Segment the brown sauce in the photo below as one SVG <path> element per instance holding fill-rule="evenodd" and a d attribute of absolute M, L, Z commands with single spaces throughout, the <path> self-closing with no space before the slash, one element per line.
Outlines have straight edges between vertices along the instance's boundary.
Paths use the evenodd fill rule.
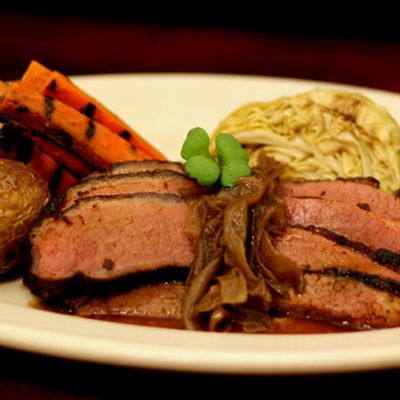
<path fill-rule="evenodd" d="M 269 330 L 262 333 L 273 334 L 313 334 L 332 333 L 349 332 L 356 330 L 345 324 L 337 325 L 331 323 L 293 317 L 275 318 Z M 175 319 L 142 317 L 108 315 L 106 316 L 95 316 L 90 318 L 101 320 L 145 326 L 180 329 L 183 329 L 183 322 Z"/>
<path fill-rule="evenodd" d="M 132 316 L 107 315 L 105 316 L 94 316 L 89 318 L 94 319 L 107 321 L 128 324 L 145 326 L 166 328 L 177 329 L 184 329 L 183 321 L 175 319 L 169 318 L 156 318 Z"/>
<path fill-rule="evenodd" d="M 327 322 L 311 320 L 306 318 L 301 318 L 290 316 L 285 317 L 278 317 L 274 318 L 269 329 L 262 333 L 271 334 L 319 334 L 332 333 L 351 332 L 357 330 L 346 324 L 335 324 Z M 135 325 L 175 329 L 184 329 L 183 323 L 181 320 L 173 318 L 161 318 L 121 315 L 114 314 L 112 315 L 93 315 L 85 318 Z M 63 313 L 56 307 L 51 307 L 39 301 L 36 301 L 31 305 L 35 308 L 52 312 Z"/>
<path fill-rule="evenodd" d="M 355 331 L 355 329 L 346 324 L 335 324 L 327 322 L 311 320 L 310 319 L 293 317 L 284 317 L 282 318 L 276 318 L 273 323 L 271 330 L 266 333 L 281 334 L 312 334 L 333 333 L 348 332 Z"/>
<path fill-rule="evenodd" d="M 275 318 L 269 329 L 262 333 L 273 334 L 312 334 L 335 333 L 356 331 L 355 329 L 345 324 L 333 324 L 328 322 L 316 321 L 301 318 L 291 317 L 284 317 L 282 318 Z M 179 329 L 183 329 L 183 323 L 181 320 L 164 318 L 139 317 L 131 316 L 106 315 L 108 316 L 94 316 L 89 318 L 135 325 Z"/>

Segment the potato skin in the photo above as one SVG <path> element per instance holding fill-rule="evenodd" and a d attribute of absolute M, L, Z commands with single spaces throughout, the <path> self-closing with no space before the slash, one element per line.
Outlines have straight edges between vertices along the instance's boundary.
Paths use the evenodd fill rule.
<path fill-rule="evenodd" d="M 7 274 L 19 266 L 23 262 L 26 255 L 24 249 L 24 244 L 26 235 L 42 209 L 46 204 L 50 197 L 47 185 L 32 169 L 17 161 L 6 159 L 0 159 L 0 276 Z"/>

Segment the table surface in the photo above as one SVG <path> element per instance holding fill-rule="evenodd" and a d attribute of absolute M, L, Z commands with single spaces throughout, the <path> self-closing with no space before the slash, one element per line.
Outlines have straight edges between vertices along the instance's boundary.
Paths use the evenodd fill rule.
<path fill-rule="evenodd" d="M 358 396 L 384 390 L 389 393 L 391 389 L 398 389 L 400 371 L 396 370 L 353 374 L 320 375 L 312 376 L 240 376 L 176 373 L 107 366 L 88 363 L 76 362 L 8 350 L 0 348 L 0 396 L 1 400 L 22 399 L 36 400 L 43 399 L 65 400 L 74 399 L 95 399 L 143 398 L 150 398 L 160 394 L 160 387 L 163 393 L 168 393 L 172 398 L 179 397 L 193 398 L 194 393 L 200 398 L 211 397 L 213 393 L 222 391 L 226 397 L 246 395 L 246 399 L 260 394 L 264 399 L 272 393 L 285 393 L 307 394 L 308 396 L 321 398 L 324 393 L 343 395 L 356 388 Z"/>
<path fill-rule="evenodd" d="M 82 74 L 128 72 L 202 72 L 251 74 L 320 80 L 372 87 L 400 92 L 400 41 L 367 40 L 309 36 L 287 35 L 213 27 L 174 25 L 99 19 L 85 17 L 32 15 L 20 13 L 0 12 L 0 46 L 2 57 L 0 76 L 3 80 L 18 79 L 32 58 L 67 74 Z M 384 371 L 360 374 L 290 377 L 242 377 L 182 374 L 113 367 L 69 361 L 0 348 L 0 399 L 80 399 L 125 398 L 127 392 L 140 398 L 156 394 L 160 387 L 171 393 L 185 393 L 185 387 L 200 395 L 211 393 L 214 386 L 224 389 L 226 394 L 248 393 L 250 387 L 252 393 L 273 389 L 283 390 L 294 389 L 306 392 L 318 386 L 339 392 L 357 387 L 359 391 L 370 387 L 366 382 L 378 382 L 381 387 L 394 386 L 400 378 L 400 370 Z"/>

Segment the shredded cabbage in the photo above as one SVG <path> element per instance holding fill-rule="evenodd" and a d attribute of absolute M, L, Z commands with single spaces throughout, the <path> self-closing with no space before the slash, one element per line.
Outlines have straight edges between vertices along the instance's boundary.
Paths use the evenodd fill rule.
<path fill-rule="evenodd" d="M 220 132 L 228 132 L 238 139 L 246 148 L 249 153 L 251 166 L 255 166 L 258 155 L 261 151 L 281 162 L 287 164 L 287 169 L 281 176 L 285 179 L 305 180 L 367 177 L 372 176 L 378 180 L 383 190 L 394 192 L 400 189 L 400 128 L 386 109 L 360 94 L 320 89 L 315 89 L 309 92 L 290 97 L 284 97 L 271 102 L 256 102 L 243 105 L 225 118 L 216 129 L 212 139 L 211 150 L 215 153 L 215 139 Z"/>

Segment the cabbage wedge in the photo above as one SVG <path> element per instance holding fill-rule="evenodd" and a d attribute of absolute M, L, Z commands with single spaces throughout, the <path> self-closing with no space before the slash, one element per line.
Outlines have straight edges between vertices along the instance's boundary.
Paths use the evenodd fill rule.
<path fill-rule="evenodd" d="M 260 152 L 264 152 L 269 156 L 288 165 L 282 176 L 283 179 L 305 180 L 368 177 L 374 177 L 379 181 L 382 189 L 389 192 L 397 192 L 400 187 L 400 128 L 385 108 L 376 104 L 362 94 L 318 89 L 291 97 L 285 97 L 269 102 L 257 102 L 246 104 L 234 111 L 224 119 L 216 129 L 211 141 L 211 150 L 215 151 L 215 138 L 221 132 L 229 132 L 244 145 L 250 156 L 250 166 L 254 165 Z"/>

